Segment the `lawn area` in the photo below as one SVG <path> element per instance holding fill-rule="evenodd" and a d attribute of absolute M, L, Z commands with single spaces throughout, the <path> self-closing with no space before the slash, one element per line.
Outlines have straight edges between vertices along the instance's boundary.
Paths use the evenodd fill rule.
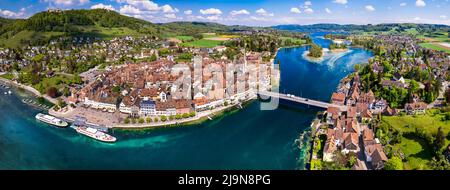
<path fill-rule="evenodd" d="M 12 80 L 14 77 L 15 76 L 11 73 L 5 73 L 7 74 L 0 75 L 0 77 L 10 80 Z"/>
<path fill-rule="evenodd" d="M 306 40 L 296 38 L 288 37 L 280 37 L 283 42 L 287 40 L 288 39 L 289 39 L 293 42 L 291 43 L 297 43 L 298 42 L 302 43 L 306 43 Z"/>
<path fill-rule="evenodd" d="M 37 89 L 38 91 L 42 93 L 46 93 L 47 89 L 51 87 L 55 87 L 58 89 L 60 89 L 66 85 L 64 84 L 70 84 L 72 79 L 73 78 L 68 76 L 62 75 L 56 75 L 56 76 L 49 78 L 43 78 L 41 82 L 33 86 L 33 88 Z"/>
<path fill-rule="evenodd" d="M 447 53 L 450 53 L 450 48 L 445 47 L 438 44 L 432 43 L 423 43 L 419 44 L 419 45 L 425 48 L 431 49 L 439 51 L 443 51 Z"/>
<path fill-rule="evenodd" d="M 17 47 L 21 46 L 21 41 L 27 39 L 31 39 L 34 33 L 35 32 L 29 31 L 22 31 L 11 37 L 6 39 L 2 38 L 0 40 L 3 45 L 4 43 L 6 47 Z"/>
<path fill-rule="evenodd" d="M 404 162 L 404 168 L 407 170 L 411 170 L 420 169 L 418 170 L 426 169 L 428 168 L 427 164 L 432 157 L 432 153 L 430 151 L 431 147 L 430 149 L 427 144 L 424 140 L 415 137 L 411 137 L 407 136 L 409 137 L 403 137 L 400 144 L 397 144 L 393 147 L 401 149 L 404 154 L 406 158 L 406 162 Z"/>
<path fill-rule="evenodd" d="M 425 115 L 417 115 L 413 116 L 409 115 L 399 116 L 383 116 L 382 120 L 393 127 L 403 132 L 414 132 L 416 128 L 422 128 L 429 133 L 434 134 L 436 133 L 439 127 L 441 127 L 446 135 L 450 130 L 450 121 L 441 121 L 444 116 L 443 114 L 438 113 L 438 110 L 428 110 Z"/>
<path fill-rule="evenodd" d="M 393 128 L 403 132 L 403 136 L 401 140 L 401 143 L 393 145 L 393 148 L 398 150 L 399 149 L 403 152 L 405 157 L 404 164 L 404 169 L 409 170 L 416 170 L 429 169 L 427 163 L 432 159 L 433 155 L 433 148 L 428 144 L 427 140 L 418 137 L 413 133 L 419 128 L 424 130 L 427 134 L 431 134 L 433 137 L 437 132 L 438 128 L 441 126 L 445 136 L 450 132 L 450 121 L 443 121 L 444 114 L 437 109 L 426 110 L 428 112 L 424 115 L 417 115 L 413 116 L 409 115 L 399 116 L 382 116 L 382 122 L 392 127 Z M 448 139 L 445 139 L 445 147 L 449 144 Z"/>
<path fill-rule="evenodd" d="M 202 48 L 200 47 L 212 48 L 221 45 L 222 41 L 213 40 L 201 39 L 202 40 L 197 40 L 195 41 L 182 43 L 181 46 L 190 47 Z"/>
<path fill-rule="evenodd" d="M 4 43 L 6 47 L 13 47 L 11 48 L 23 46 L 28 40 L 43 39 L 50 39 L 50 38 L 59 36 L 63 35 L 63 32 L 38 32 L 28 31 L 24 30 L 11 37 L 7 39 L 0 39 L 0 40 L 3 45 Z"/>
<path fill-rule="evenodd" d="M 144 35 L 134 30 L 130 29 L 126 27 L 110 28 L 103 27 L 97 26 L 84 26 L 79 28 L 84 33 L 88 35 L 95 36 L 97 36 L 106 40 L 110 40 L 116 37 L 124 36 L 127 35 L 137 37 L 143 36 Z"/>
<path fill-rule="evenodd" d="M 180 39 L 178 40 L 186 41 L 194 39 L 193 38 L 193 36 L 176 36 L 175 38 Z"/>

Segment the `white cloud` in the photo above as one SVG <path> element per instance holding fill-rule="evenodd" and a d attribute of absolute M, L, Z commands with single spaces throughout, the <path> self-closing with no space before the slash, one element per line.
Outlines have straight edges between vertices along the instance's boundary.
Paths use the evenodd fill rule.
<path fill-rule="evenodd" d="M 310 1 L 305 1 L 304 4 L 306 6 L 311 6 L 312 4 L 312 2 Z"/>
<path fill-rule="evenodd" d="M 334 0 L 333 3 L 343 4 L 347 4 L 349 2 L 346 0 Z"/>
<path fill-rule="evenodd" d="M 217 15 L 212 15 L 214 16 L 210 16 L 206 17 L 206 19 L 212 21 L 216 21 L 220 19 L 221 18 Z"/>
<path fill-rule="evenodd" d="M 176 19 L 177 18 L 175 14 L 171 13 L 173 14 L 165 14 L 164 17 L 172 19 Z"/>
<path fill-rule="evenodd" d="M 332 12 L 329 8 L 325 8 L 326 13 L 331 14 Z"/>
<path fill-rule="evenodd" d="M 265 16 L 274 16 L 274 13 L 268 13 L 265 9 L 261 8 L 255 11 L 258 15 Z"/>
<path fill-rule="evenodd" d="M 78 5 L 82 5 L 86 4 L 90 2 L 89 0 L 44 0 L 44 2 L 52 3 L 56 5 L 63 6 L 69 6 Z"/>
<path fill-rule="evenodd" d="M 138 9 L 130 5 L 125 5 L 121 7 L 119 11 L 122 14 L 130 14 L 132 15 L 137 14 L 141 14 L 141 11 Z"/>
<path fill-rule="evenodd" d="M 206 19 L 202 16 L 196 16 L 195 18 L 202 20 Z"/>
<path fill-rule="evenodd" d="M 183 14 L 190 15 L 192 14 L 192 10 L 187 10 L 183 12 L 185 13 Z"/>
<path fill-rule="evenodd" d="M 163 8 L 157 5 L 159 4 L 157 4 L 152 1 L 148 0 L 115 0 L 119 3 L 125 3 L 131 5 L 136 8 L 142 11 L 147 11 L 156 12 L 162 9 Z"/>
<path fill-rule="evenodd" d="M 256 13 L 262 15 L 267 14 L 267 11 L 265 9 L 261 8 L 257 10 L 256 9 Z"/>
<path fill-rule="evenodd" d="M 8 18 L 23 18 L 25 14 L 25 10 L 23 7 L 19 12 L 15 12 L 8 10 L 4 10 L 0 9 L 0 16 Z"/>
<path fill-rule="evenodd" d="M 421 20 L 421 18 L 419 17 L 415 17 L 414 20 L 417 21 Z"/>
<path fill-rule="evenodd" d="M 267 17 L 262 17 L 250 16 L 250 19 L 256 21 L 270 21 L 271 19 Z"/>
<path fill-rule="evenodd" d="M 221 15 L 222 13 L 223 12 L 219 9 L 214 8 L 210 8 L 205 10 L 201 9 L 200 8 L 200 13 L 204 15 Z"/>
<path fill-rule="evenodd" d="M 171 7 L 172 6 L 165 4 L 167 5 L 162 6 L 161 8 L 164 13 L 173 13 L 178 12 L 178 10 L 176 7 L 175 9 Z"/>
<path fill-rule="evenodd" d="M 311 14 L 315 11 L 311 8 L 308 8 L 303 11 L 308 14 Z"/>
<path fill-rule="evenodd" d="M 92 9 L 104 9 L 111 10 L 115 11 L 114 7 L 111 6 L 113 5 L 106 5 L 102 3 L 98 4 L 97 4 L 90 7 Z"/>
<path fill-rule="evenodd" d="M 230 15 L 234 16 L 243 15 L 248 15 L 250 14 L 249 11 L 248 11 L 244 9 L 240 10 L 234 10 L 230 12 Z"/>
<path fill-rule="evenodd" d="M 446 19 L 448 17 L 445 15 L 440 15 L 439 17 L 442 19 Z"/>
<path fill-rule="evenodd" d="M 415 6 L 416 5 L 418 7 L 425 7 L 426 5 L 425 1 L 423 0 L 416 0 Z"/>
<path fill-rule="evenodd" d="M 294 7 L 293 6 L 290 10 L 291 14 L 292 13 L 300 14 L 301 12 L 298 8 Z"/>
<path fill-rule="evenodd" d="M 408 4 L 404 2 L 399 4 L 401 5 L 399 6 L 406 6 Z"/>
<path fill-rule="evenodd" d="M 375 11 L 375 8 L 371 5 L 366 5 L 365 8 L 367 11 L 371 12 Z"/>

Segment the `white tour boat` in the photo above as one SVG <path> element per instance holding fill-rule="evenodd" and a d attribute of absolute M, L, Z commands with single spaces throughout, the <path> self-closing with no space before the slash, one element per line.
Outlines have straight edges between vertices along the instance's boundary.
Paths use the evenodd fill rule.
<path fill-rule="evenodd" d="M 94 128 L 89 127 L 79 126 L 80 127 L 76 127 L 76 131 L 79 133 L 95 139 L 104 142 L 115 142 L 116 140 L 116 138 L 110 135 L 100 131 Z"/>
<path fill-rule="evenodd" d="M 60 127 L 67 127 L 68 125 L 68 123 L 62 120 L 52 116 L 40 113 L 39 113 L 34 117 L 37 119 L 43 122 Z"/>

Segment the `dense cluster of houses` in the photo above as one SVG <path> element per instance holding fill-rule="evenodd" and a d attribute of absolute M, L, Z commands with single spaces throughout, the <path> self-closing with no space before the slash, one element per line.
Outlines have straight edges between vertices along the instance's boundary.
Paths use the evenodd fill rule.
<path fill-rule="evenodd" d="M 185 67 L 190 71 L 188 77 L 190 83 L 186 86 L 177 82 L 184 73 L 173 61 L 163 58 L 153 62 L 145 62 L 138 64 L 127 64 L 118 66 L 102 74 L 72 96 L 69 103 L 75 103 L 80 102 L 93 108 L 111 112 L 119 111 L 136 117 L 145 116 L 167 116 L 209 110 L 228 104 L 235 104 L 256 96 L 256 88 L 269 89 L 271 84 L 271 64 L 262 62 L 261 53 L 248 52 L 243 60 L 244 64 L 239 67 L 237 62 L 229 60 L 217 59 L 212 59 L 208 57 L 195 56 L 192 62 Z M 251 73 L 255 74 L 256 78 L 252 80 Z M 242 78 L 238 76 L 241 71 L 243 73 Z M 198 67 L 202 68 L 198 71 L 194 70 Z"/>
<path fill-rule="evenodd" d="M 32 63 L 32 59 L 38 55 L 44 55 L 43 60 L 44 66 L 47 67 L 54 62 L 58 64 L 65 61 L 65 58 L 73 57 L 75 63 L 92 61 L 97 59 L 102 61 L 111 62 L 118 61 L 123 58 L 140 59 L 149 57 L 153 54 L 157 54 L 156 48 L 160 47 L 162 42 L 157 42 L 158 38 L 145 36 L 138 38 L 134 38 L 130 36 L 126 36 L 122 37 L 117 37 L 107 41 L 102 40 L 98 38 L 88 37 L 61 37 L 51 40 L 48 44 L 40 46 L 26 46 L 21 48 L 21 51 L 17 51 L 9 48 L 0 49 L 0 71 L 6 71 L 10 69 L 15 62 L 21 69 Z M 104 58 L 106 60 L 100 60 Z"/>
<path fill-rule="evenodd" d="M 336 105 L 347 105 L 347 111 L 342 111 L 336 107 L 329 107 L 324 115 L 324 123 L 328 129 L 319 131 L 319 134 L 326 134 L 326 139 L 322 159 L 326 162 L 331 162 L 335 161 L 337 153 L 348 154 L 351 152 L 355 153 L 357 160 L 352 169 L 360 170 L 375 169 L 382 169 L 385 163 L 388 159 L 379 140 L 375 136 L 370 123 L 374 116 L 379 114 L 388 115 L 394 115 L 400 112 L 408 114 L 425 114 L 428 105 L 415 95 L 412 102 L 405 104 L 403 109 L 392 109 L 386 100 L 382 99 L 377 99 L 372 90 L 366 93 L 360 90 L 361 83 L 358 73 L 352 79 L 348 78 L 343 79 L 340 84 L 337 91 L 333 94 L 330 101 Z M 381 86 L 388 89 L 394 88 L 405 89 L 410 88 L 410 83 L 404 78 L 405 74 L 413 69 L 426 70 L 430 69 L 435 79 L 447 80 L 450 59 L 448 55 L 442 52 L 426 50 L 417 45 L 417 40 L 408 36 L 396 35 L 380 35 L 375 37 L 378 43 L 382 43 L 385 48 L 385 55 L 392 59 L 396 59 L 396 64 L 389 68 L 393 73 L 391 79 L 382 79 Z M 385 72 L 384 64 L 378 59 L 373 59 L 372 64 L 374 73 Z M 405 53 L 408 55 L 416 55 L 419 51 L 428 55 L 426 60 L 419 58 L 411 58 L 411 56 L 401 56 L 396 53 Z M 419 80 L 418 84 L 421 89 L 426 87 Z"/>
<path fill-rule="evenodd" d="M 358 75 L 351 80 L 344 80 L 338 91 L 334 93 L 331 98 L 331 103 L 338 105 L 346 105 L 348 110 L 342 111 L 336 107 L 329 107 L 326 112 L 325 117 L 327 129 L 323 132 L 327 137 L 323 151 L 323 161 L 328 162 L 333 162 L 338 151 L 344 154 L 354 153 L 357 157 L 357 161 L 353 168 L 358 170 L 375 169 L 383 169 L 384 163 L 388 160 L 379 141 L 375 137 L 374 132 L 369 123 L 372 120 L 373 114 L 378 113 L 385 112 L 388 107 L 385 101 L 381 100 L 377 100 L 372 92 L 365 93 L 360 90 L 360 83 Z"/>

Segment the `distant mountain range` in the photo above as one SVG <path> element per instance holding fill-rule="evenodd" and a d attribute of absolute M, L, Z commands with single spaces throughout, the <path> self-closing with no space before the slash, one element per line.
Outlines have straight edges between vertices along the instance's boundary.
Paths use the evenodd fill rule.
<path fill-rule="evenodd" d="M 358 31 L 370 32 L 377 31 L 389 31 L 395 29 L 402 31 L 409 29 L 414 28 L 418 30 L 433 30 L 437 29 L 444 30 L 450 30 L 450 26 L 446 25 L 430 24 L 425 24 L 403 23 L 394 23 L 390 24 L 379 24 L 373 25 L 371 24 L 365 25 L 345 24 L 347 25 L 333 24 L 324 24 L 302 25 L 297 25 L 293 24 L 289 25 L 283 25 L 273 26 L 272 28 L 279 30 L 285 30 L 302 32 L 323 31 L 343 31 L 341 32 Z"/>

